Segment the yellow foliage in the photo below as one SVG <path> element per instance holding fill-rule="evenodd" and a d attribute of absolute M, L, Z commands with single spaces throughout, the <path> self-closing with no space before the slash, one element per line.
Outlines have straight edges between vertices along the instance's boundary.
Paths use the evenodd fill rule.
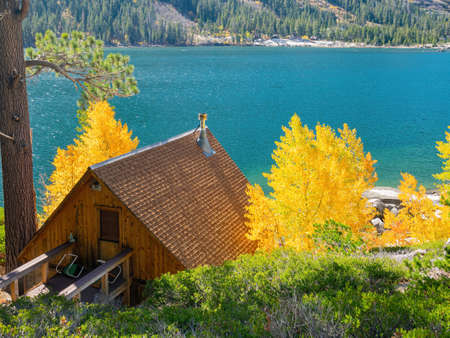
<path fill-rule="evenodd" d="M 41 223 L 53 212 L 62 200 L 70 191 L 85 172 L 89 166 L 134 150 L 137 146 L 139 142 L 137 138 L 131 139 L 132 132 L 128 130 L 127 125 L 122 123 L 114 118 L 115 113 L 110 105 L 106 101 L 91 104 L 87 112 L 87 122 L 78 138 L 74 139 L 74 144 L 69 146 L 65 149 L 58 148 L 57 153 L 53 162 L 55 169 L 49 179 L 50 184 L 45 186 L 45 198 L 46 202 L 43 208 L 43 213 L 38 217 Z"/>
<path fill-rule="evenodd" d="M 386 211 L 384 217 L 386 231 L 375 241 L 375 245 L 393 245 L 398 246 L 422 243 L 432 241 L 449 238 L 450 234 L 450 230 L 449 207 L 436 205 L 426 195 L 426 190 L 421 184 L 417 189 L 417 180 L 411 175 L 406 173 L 401 175 L 403 179 L 399 187 L 400 191 L 399 198 L 403 207 L 399 211 L 397 216 L 390 211 Z"/>
<path fill-rule="evenodd" d="M 446 132 L 446 142 L 438 141 L 436 147 L 438 151 L 438 156 L 442 158 L 443 162 L 442 172 L 433 176 L 438 179 L 443 183 L 440 186 L 440 190 L 443 198 L 442 198 L 445 203 L 450 204 L 450 132 Z M 450 126 L 448 126 L 449 131 L 450 130 Z"/>
<path fill-rule="evenodd" d="M 264 174 L 273 192 L 267 198 L 259 185 L 249 186 L 247 191 L 250 203 L 247 209 L 247 224 L 249 228 L 248 238 L 258 241 L 260 248 L 271 251 L 276 245 L 290 247 L 300 250 L 310 250 L 314 245 L 310 237 L 314 230 L 313 225 L 331 219 L 350 226 L 354 233 L 359 234 L 365 231 L 367 225 L 374 214 L 374 210 L 362 196 L 363 191 L 372 188 L 377 178 L 373 166 L 376 161 L 372 160 L 370 153 L 364 154 L 362 141 L 356 136 L 356 130 L 350 130 L 346 124 L 339 130 L 339 135 L 329 126 L 317 124 L 315 131 L 303 126 L 298 116 L 294 115 L 289 123 L 289 128 L 283 127 L 284 134 L 280 142 L 276 142 L 277 147 L 272 156 L 275 162 L 269 173 Z"/>

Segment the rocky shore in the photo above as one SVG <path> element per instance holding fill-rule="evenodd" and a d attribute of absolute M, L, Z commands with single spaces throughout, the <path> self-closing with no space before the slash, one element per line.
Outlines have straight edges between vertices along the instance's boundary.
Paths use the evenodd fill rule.
<path fill-rule="evenodd" d="M 325 40 L 307 40 L 299 38 L 293 39 L 285 39 L 278 38 L 274 39 L 270 39 L 266 40 L 259 39 L 254 41 L 253 45 L 257 46 L 274 47 L 308 47 L 331 48 L 386 48 L 415 49 L 420 48 L 435 49 L 444 51 L 446 50 L 450 50 L 450 43 L 443 44 L 435 46 L 431 44 L 419 45 L 406 45 L 390 46 L 386 45 L 382 46 L 372 45 L 360 42 L 329 41 Z"/>
<path fill-rule="evenodd" d="M 411 49 L 425 48 L 428 49 L 435 49 L 441 51 L 450 50 L 450 43 L 446 43 L 433 46 L 432 44 L 418 45 L 405 45 L 391 46 L 387 45 L 381 46 L 371 45 L 359 42 L 330 41 L 313 39 L 293 38 L 284 38 L 258 39 L 252 41 L 248 40 L 240 43 L 236 43 L 231 36 L 215 36 L 195 35 L 193 41 L 193 46 L 224 45 L 237 45 L 252 46 L 275 47 L 306 47 L 329 48 L 388 48 Z"/>
<path fill-rule="evenodd" d="M 371 222 L 376 228 L 379 233 L 383 233 L 384 229 L 383 215 L 386 208 L 396 215 L 401 207 L 401 202 L 399 196 L 400 191 L 398 189 L 390 187 L 376 187 L 363 193 L 363 196 L 368 199 L 369 203 L 373 205 L 377 210 L 377 214 L 375 218 Z M 427 192 L 427 197 L 431 200 L 436 204 L 439 204 L 440 198 L 440 194 L 436 191 L 430 190 L 432 191 Z"/>

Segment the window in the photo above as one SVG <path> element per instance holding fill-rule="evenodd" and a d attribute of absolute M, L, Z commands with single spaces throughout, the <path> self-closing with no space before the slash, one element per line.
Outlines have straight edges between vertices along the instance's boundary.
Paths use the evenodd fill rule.
<path fill-rule="evenodd" d="M 115 211 L 105 210 L 100 210 L 100 239 L 102 240 L 118 242 L 119 240 L 119 213 Z"/>

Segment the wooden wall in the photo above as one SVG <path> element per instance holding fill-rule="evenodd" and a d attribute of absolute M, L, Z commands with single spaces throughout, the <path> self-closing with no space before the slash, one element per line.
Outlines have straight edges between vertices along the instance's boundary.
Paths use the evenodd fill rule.
<path fill-rule="evenodd" d="M 71 232 L 76 237 L 77 241 L 73 251 L 80 255 L 84 265 L 89 266 L 94 266 L 98 257 L 98 240 L 100 228 L 99 223 L 99 208 L 112 208 L 119 211 L 120 235 L 119 246 L 123 248 L 129 247 L 135 250 L 131 259 L 132 265 L 133 278 L 141 280 L 153 279 L 167 272 L 175 273 L 184 269 L 183 265 L 164 247 L 160 243 L 134 215 L 114 196 L 108 188 L 101 183 L 101 191 L 94 190 L 89 186 L 96 180 L 92 173 L 83 177 L 83 182 L 75 189 L 59 210 L 36 235 L 20 255 L 21 262 L 27 261 L 67 241 Z M 51 263 L 56 264 L 57 260 Z"/>

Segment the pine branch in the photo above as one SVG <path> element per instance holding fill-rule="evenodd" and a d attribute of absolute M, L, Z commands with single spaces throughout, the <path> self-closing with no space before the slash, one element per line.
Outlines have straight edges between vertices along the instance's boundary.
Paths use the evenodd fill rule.
<path fill-rule="evenodd" d="M 78 103 L 82 110 L 86 109 L 89 101 L 107 100 L 112 97 L 128 97 L 137 93 L 136 81 L 132 74 L 134 68 L 128 64 L 129 59 L 119 54 L 110 54 L 104 57 L 103 43 L 83 33 L 78 32 L 64 33 L 58 38 L 55 33 L 48 31 L 44 35 L 40 34 L 36 35 L 36 48 L 27 48 L 26 55 L 27 78 L 32 78 L 43 72 L 48 71 L 61 75 L 73 82 L 77 88 L 81 86 L 83 93 Z"/>
<path fill-rule="evenodd" d="M 25 60 L 25 68 L 40 67 L 37 71 L 29 76 L 29 78 L 36 76 L 44 70 L 44 68 L 48 68 L 62 75 L 71 81 L 76 85 L 79 85 L 91 99 L 96 99 L 90 92 L 86 86 L 85 83 L 97 89 L 104 90 L 104 87 L 97 84 L 95 80 L 100 80 L 108 78 L 108 75 L 89 75 L 74 71 L 65 69 L 65 65 L 61 66 L 51 62 L 42 60 Z M 120 90 L 112 90 L 108 90 L 109 94 L 114 96 L 121 97 L 129 97 L 129 95 L 120 93 Z M 113 73 L 113 75 L 119 75 L 120 71 L 116 73 Z M 80 76 L 81 77 L 74 77 L 73 74 Z"/>
<path fill-rule="evenodd" d="M 58 65 L 47 61 L 39 60 L 26 60 L 25 62 L 25 66 L 26 68 L 33 67 L 37 67 L 35 66 L 49 68 L 62 75 L 73 82 L 76 86 L 77 84 L 81 87 L 85 90 L 86 90 L 86 86 L 82 83 L 82 79 L 75 78 L 70 75 L 65 69 Z M 39 72 L 41 71 L 40 69 Z"/>

